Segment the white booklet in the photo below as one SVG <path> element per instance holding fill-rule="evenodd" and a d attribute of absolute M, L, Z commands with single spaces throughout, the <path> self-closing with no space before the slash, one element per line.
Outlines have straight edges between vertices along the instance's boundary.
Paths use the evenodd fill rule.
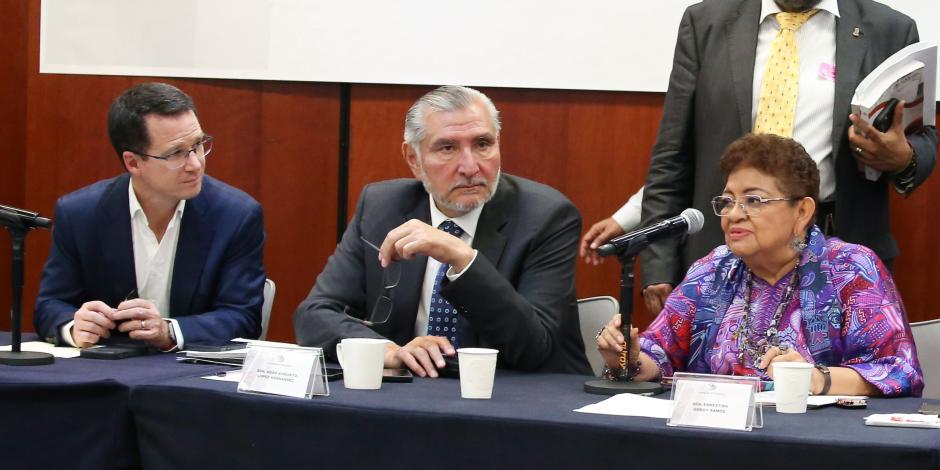
<path fill-rule="evenodd" d="M 936 109 L 937 45 L 919 42 L 908 46 L 894 54 L 873 70 L 857 87 L 851 103 L 851 111 L 870 124 L 885 110 L 892 99 L 905 101 L 903 121 L 905 132 L 909 134 L 917 131 L 925 125 L 935 125 Z M 867 180 L 876 181 L 883 172 L 859 165 Z"/>

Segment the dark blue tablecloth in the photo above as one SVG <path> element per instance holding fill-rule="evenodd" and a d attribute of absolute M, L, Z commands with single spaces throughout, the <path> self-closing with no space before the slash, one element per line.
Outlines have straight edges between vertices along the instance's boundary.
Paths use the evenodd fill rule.
<path fill-rule="evenodd" d="M 0 365 L 0 469 L 49 468 L 91 469 L 136 468 L 140 466 L 135 426 L 129 409 L 130 389 L 137 384 L 158 382 L 176 377 L 210 374 L 229 367 L 177 364 L 173 353 L 119 360 L 58 359 L 51 365 L 25 367 Z M 10 344 L 10 333 L 0 333 L 0 344 Z M 35 335 L 24 335 L 24 341 L 36 341 Z"/>
<path fill-rule="evenodd" d="M 922 399 L 871 399 L 868 410 L 818 409 L 803 415 L 787 415 L 765 410 L 765 428 L 747 432 L 666 427 L 665 420 L 584 414 L 571 411 L 604 398 L 582 392 L 583 377 L 499 372 L 492 400 L 467 400 L 459 398 L 459 382 L 451 379 L 417 379 L 411 384 L 384 384 L 381 391 L 346 391 L 340 382 L 331 382 L 331 396 L 306 400 L 235 393 L 236 384 L 184 377 L 135 387 L 131 394 L 144 468 L 540 468 L 637 468 L 642 465 L 660 468 L 832 468 L 875 468 L 940 469 L 940 430 L 864 427 L 863 417 L 876 412 L 914 412 Z"/>

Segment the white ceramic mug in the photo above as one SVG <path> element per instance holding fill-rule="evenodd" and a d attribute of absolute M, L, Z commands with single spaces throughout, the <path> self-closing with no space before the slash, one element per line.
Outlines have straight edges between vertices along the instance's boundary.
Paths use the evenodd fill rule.
<path fill-rule="evenodd" d="M 490 399 L 492 394 L 498 350 L 483 348 L 461 348 L 457 350 L 460 376 L 461 397 L 472 399 Z"/>
<path fill-rule="evenodd" d="M 813 365 L 805 362 L 777 362 L 773 364 L 774 380 L 774 389 L 776 397 L 776 411 L 780 413 L 805 413 L 807 408 L 807 401 L 810 385 Z"/>
<path fill-rule="evenodd" d="M 388 340 L 372 338 L 346 338 L 336 345 L 337 356 L 343 371 L 344 386 L 348 389 L 354 389 L 373 390 L 381 388 L 384 357 Z"/>

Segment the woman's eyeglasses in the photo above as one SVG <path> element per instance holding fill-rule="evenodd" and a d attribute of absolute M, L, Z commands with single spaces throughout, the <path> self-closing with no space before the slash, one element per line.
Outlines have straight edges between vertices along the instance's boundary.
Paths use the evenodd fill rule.
<path fill-rule="evenodd" d="M 756 216 L 760 213 L 764 205 L 774 202 L 783 201 L 790 201 L 798 199 L 785 197 L 775 198 L 766 198 L 756 195 L 745 195 L 738 199 L 728 196 L 717 196 L 711 200 L 712 207 L 715 214 L 721 217 L 728 216 L 735 206 L 739 206 L 746 215 L 751 216 Z"/>

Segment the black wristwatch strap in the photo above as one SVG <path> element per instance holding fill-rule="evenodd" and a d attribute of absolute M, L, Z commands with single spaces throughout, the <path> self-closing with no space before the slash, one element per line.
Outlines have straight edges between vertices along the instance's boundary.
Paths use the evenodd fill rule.
<path fill-rule="evenodd" d="M 831 385 L 831 376 L 828 367 L 822 364 L 815 364 L 815 368 L 819 370 L 823 374 L 824 380 L 824 384 L 822 389 L 818 395 L 825 395 L 829 392 Z"/>

